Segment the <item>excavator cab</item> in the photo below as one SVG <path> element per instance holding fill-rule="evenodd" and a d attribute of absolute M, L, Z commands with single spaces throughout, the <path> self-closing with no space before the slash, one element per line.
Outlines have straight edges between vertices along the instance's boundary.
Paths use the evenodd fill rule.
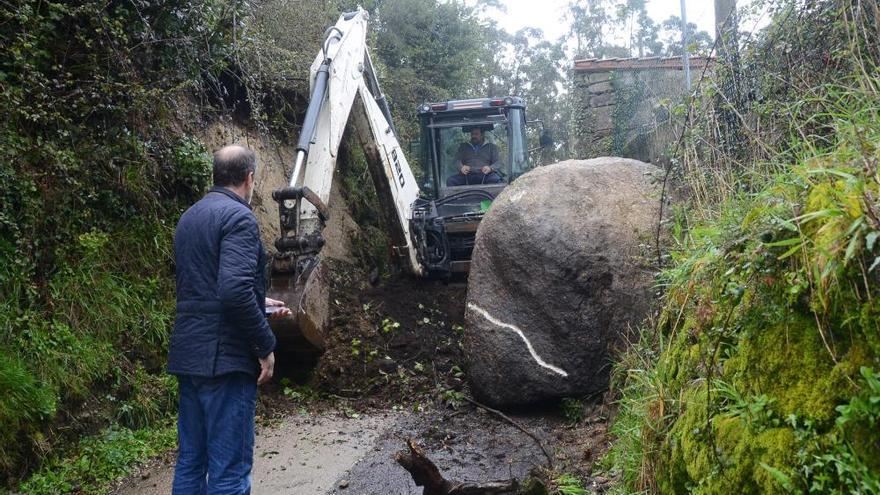
<path fill-rule="evenodd" d="M 526 138 L 525 104 L 520 97 L 506 97 L 463 100 L 426 104 L 419 108 L 421 132 L 420 162 L 423 166 L 424 179 L 421 185 L 422 196 L 414 206 L 411 232 L 420 257 L 420 261 L 431 276 L 450 277 L 453 273 L 468 273 L 477 228 L 480 221 L 494 199 L 506 186 L 531 168 Z M 461 174 L 462 153 L 470 146 L 483 158 L 467 175 Z M 491 162 L 491 172 L 483 175 L 479 166 Z"/>

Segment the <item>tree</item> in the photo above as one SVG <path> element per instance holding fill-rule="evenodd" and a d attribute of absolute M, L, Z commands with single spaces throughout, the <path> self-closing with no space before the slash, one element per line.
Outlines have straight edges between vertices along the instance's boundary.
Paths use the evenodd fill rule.
<path fill-rule="evenodd" d="M 681 42 L 681 18 L 673 15 L 661 23 L 663 37 L 662 42 L 664 46 L 663 53 L 666 56 L 681 56 L 683 53 Z M 706 30 L 698 30 L 698 26 L 694 23 L 687 23 L 687 29 L 689 44 L 688 49 L 691 54 L 707 54 L 711 51 L 713 44 L 713 38 Z"/>
<path fill-rule="evenodd" d="M 485 23 L 481 20 L 476 9 L 458 1 L 420 0 L 368 0 L 362 4 L 371 14 L 369 37 L 374 60 L 384 90 L 389 98 L 395 123 L 403 142 L 417 138 L 418 130 L 414 110 L 424 102 L 479 96 L 485 88 L 486 70 L 492 67 L 493 60 L 489 49 Z M 340 3 L 341 11 L 355 8 L 355 2 Z"/>
<path fill-rule="evenodd" d="M 632 56 L 642 57 L 662 54 L 663 46 L 659 39 L 659 27 L 648 14 L 646 8 L 646 0 L 627 0 L 617 6 L 617 24 L 625 30 L 629 44 L 628 48 Z"/>
<path fill-rule="evenodd" d="M 569 4 L 566 18 L 571 25 L 569 33 L 576 41 L 575 58 L 602 58 L 606 46 L 605 40 L 609 38 L 609 29 L 611 17 L 608 11 L 612 5 L 609 0 L 574 0 Z"/>
<path fill-rule="evenodd" d="M 447 98 L 451 95 L 473 95 L 482 84 L 476 67 L 486 56 L 485 39 L 480 21 L 476 16 L 473 9 L 460 2 L 439 2 L 435 0 L 386 0 L 379 5 L 376 28 L 376 52 L 389 70 L 397 75 L 406 74 L 419 83 L 418 94 L 409 102 L 417 104 L 429 99 Z"/>

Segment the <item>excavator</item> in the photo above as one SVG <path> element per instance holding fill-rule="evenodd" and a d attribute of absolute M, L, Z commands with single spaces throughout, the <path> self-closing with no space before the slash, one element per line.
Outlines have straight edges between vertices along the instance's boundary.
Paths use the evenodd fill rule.
<path fill-rule="evenodd" d="M 331 215 L 328 201 L 341 142 L 347 127 L 363 149 L 392 244 L 391 252 L 396 264 L 415 277 L 445 277 L 468 272 L 477 228 L 489 205 L 504 187 L 531 168 L 527 143 L 525 104 L 520 97 L 483 98 L 427 103 L 417 109 L 420 121 L 419 160 L 425 176 L 419 185 L 400 144 L 386 98 L 381 91 L 366 43 L 368 12 L 360 10 L 342 14 L 335 25 L 327 29 L 322 47 L 310 70 L 311 92 L 288 185 L 271 194 L 279 206 L 281 234 L 275 242 L 276 251 L 272 263 L 268 296 L 284 301 L 292 310 L 292 316 L 272 321 L 273 329 L 280 339 L 295 347 L 307 346 L 321 352 L 330 321 L 328 270 L 320 255 L 325 242 L 322 232 Z M 459 172 L 456 151 L 474 129 L 480 129 L 485 140 L 498 149 L 497 179 L 491 183 L 449 185 L 448 177 Z"/>

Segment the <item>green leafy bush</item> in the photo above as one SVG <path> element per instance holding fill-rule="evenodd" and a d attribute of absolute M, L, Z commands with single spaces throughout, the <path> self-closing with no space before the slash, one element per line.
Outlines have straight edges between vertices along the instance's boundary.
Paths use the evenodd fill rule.
<path fill-rule="evenodd" d="M 620 467 L 637 470 L 629 480 L 663 492 L 731 493 L 846 492 L 858 483 L 863 494 L 878 471 L 877 429 L 866 427 L 876 421 L 875 413 L 855 413 L 871 402 L 872 376 L 866 369 L 877 364 L 877 300 L 880 290 L 870 266 L 877 255 L 872 240 L 880 226 L 870 220 L 872 204 L 863 202 L 865 197 L 880 197 L 880 183 L 850 162 L 853 143 L 846 141 L 857 116 L 839 120 L 838 141 L 829 152 L 803 158 L 803 163 L 777 175 L 761 193 L 737 198 L 720 206 L 721 215 L 710 222 L 692 225 L 681 251 L 673 253 L 673 267 L 665 272 L 665 307 L 661 316 L 660 354 L 641 348 L 640 366 L 629 367 L 624 379 L 621 424 L 614 430 L 624 438 L 620 446 L 637 447 L 639 454 Z M 863 101 L 853 108 L 880 108 L 880 102 Z M 842 428 L 852 421 L 865 427 Z M 880 156 L 876 147 L 867 156 Z M 638 474 L 648 470 L 651 480 Z M 643 370 L 639 378 L 631 370 Z"/>

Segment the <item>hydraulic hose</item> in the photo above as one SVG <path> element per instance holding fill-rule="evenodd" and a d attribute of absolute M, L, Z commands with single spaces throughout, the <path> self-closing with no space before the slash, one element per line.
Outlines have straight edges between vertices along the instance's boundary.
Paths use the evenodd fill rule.
<path fill-rule="evenodd" d="M 296 149 L 307 154 L 311 143 L 313 139 L 318 117 L 328 88 L 329 72 L 330 60 L 326 58 L 317 71 L 314 84 L 302 129 Z"/>
<path fill-rule="evenodd" d="M 398 138 L 397 131 L 393 123 L 389 105 L 384 95 L 381 91 L 377 77 L 369 53 L 366 51 L 364 63 L 367 85 L 389 126 Z"/>

